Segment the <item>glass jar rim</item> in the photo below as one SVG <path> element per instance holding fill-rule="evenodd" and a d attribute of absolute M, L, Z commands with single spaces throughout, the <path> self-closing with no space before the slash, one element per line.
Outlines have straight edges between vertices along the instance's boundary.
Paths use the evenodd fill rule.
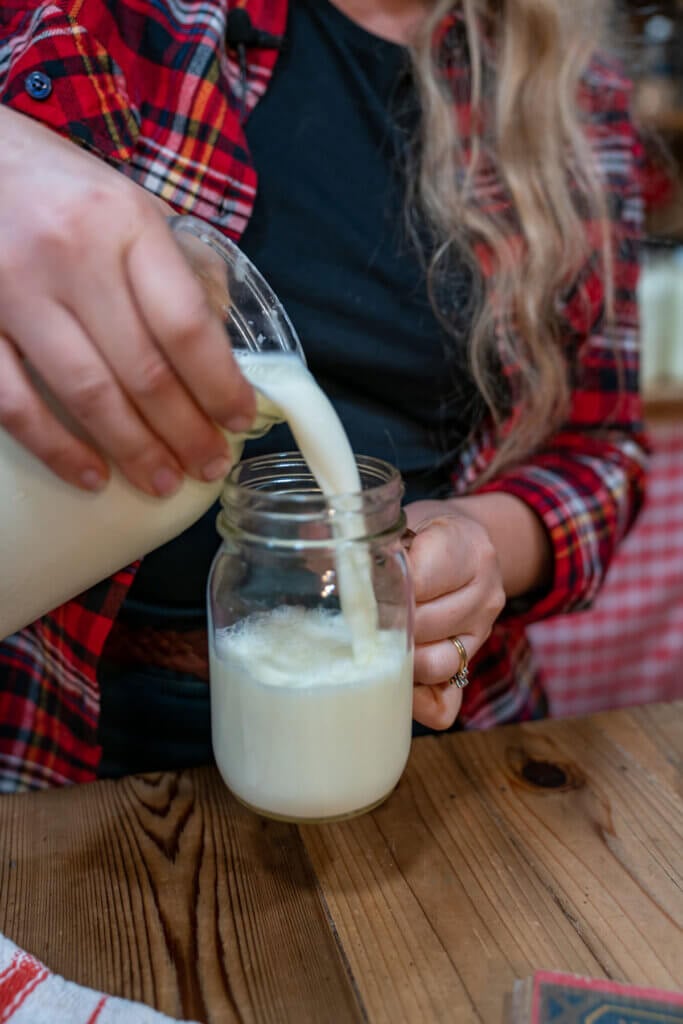
<path fill-rule="evenodd" d="M 404 485 L 399 469 L 384 460 L 371 456 L 355 455 L 361 481 L 361 492 L 324 496 L 300 452 L 279 452 L 245 459 L 236 464 L 225 482 L 221 496 L 221 511 L 216 522 L 222 535 L 232 525 L 241 528 L 242 520 L 248 517 L 252 530 L 256 524 L 258 534 L 277 530 L 280 523 L 339 523 L 342 518 L 361 517 L 358 524 L 364 524 L 363 535 L 351 538 L 357 540 L 391 530 L 404 528 L 401 501 L 404 491 Z"/>

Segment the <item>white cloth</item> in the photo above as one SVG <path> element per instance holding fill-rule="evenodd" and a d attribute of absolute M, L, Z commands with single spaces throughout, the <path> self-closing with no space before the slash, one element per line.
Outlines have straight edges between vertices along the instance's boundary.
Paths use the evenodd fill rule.
<path fill-rule="evenodd" d="M 0 933 L 0 1024 L 193 1024 L 189 1021 L 178 1022 L 143 1004 L 107 995 L 66 980 L 52 973 L 37 959 L 19 948 Z"/>

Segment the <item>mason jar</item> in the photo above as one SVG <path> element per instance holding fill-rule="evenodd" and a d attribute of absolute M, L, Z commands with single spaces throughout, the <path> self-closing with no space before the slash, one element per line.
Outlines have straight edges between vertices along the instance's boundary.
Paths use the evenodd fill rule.
<path fill-rule="evenodd" d="M 238 799 L 261 815 L 297 822 L 321 822 L 354 816 L 377 806 L 392 792 L 405 766 L 411 741 L 413 656 L 413 593 L 401 536 L 406 522 L 400 505 L 404 486 L 396 468 L 375 458 L 357 457 L 362 491 L 336 497 L 324 497 L 301 455 L 288 453 L 247 459 L 234 468 L 223 489 L 217 525 L 223 539 L 208 580 L 208 607 L 212 740 L 216 763 L 224 781 Z"/>

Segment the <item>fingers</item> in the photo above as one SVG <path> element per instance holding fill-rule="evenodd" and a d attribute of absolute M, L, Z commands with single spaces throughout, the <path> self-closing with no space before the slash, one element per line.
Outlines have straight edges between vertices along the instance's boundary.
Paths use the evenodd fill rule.
<path fill-rule="evenodd" d="M 452 726 L 461 708 L 463 697 L 463 690 L 450 683 L 450 679 L 464 668 L 461 654 L 449 639 L 435 643 L 416 646 L 414 668 L 413 717 L 422 724 L 432 729 L 443 730 Z M 474 647 L 472 639 L 465 634 L 458 634 L 458 638 L 465 648 L 469 662 L 470 652 Z"/>
<path fill-rule="evenodd" d="M 488 636 L 492 622 L 500 608 L 496 605 L 488 615 L 489 594 L 486 587 L 482 588 L 474 574 L 460 574 L 476 562 L 453 520 L 436 520 L 412 538 L 409 554 L 416 595 L 414 677 L 416 682 L 432 686 L 446 681 L 461 669 L 461 657 L 448 637 L 457 634 L 471 658 Z"/>
<path fill-rule="evenodd" d="M 414 678 L 416 682 L 430 686 L 446 682 L 463 668 L 461 656 L 454 644 L 447 638 L 434 643 L 416 645 L 414 661 Z M 480 645 L 472 635 L 462 632 L 455 634 L 463 645 L 467 653 L 468 663 Z"/>
<path fill-rule="evenodd" d="M 456 587 L 463 587 L 474 578 L 476 567 L 469 544 L 465 543 L 460 528 L 460 516 L 444 516 L 432 520 L 427 527 L 417 532 L 411 542 L 409 555 L 416 600 L 420 604 L 452 592 Z"/>
<path fill-rule="evenodd" d="M 185 471 L 199 479 L 210 481 L 227 475 L 231 464 L 229 449 L 224 437 L 198 406 L 148 332 L 123 281 L 120 287 L 114 287 L 116 268 L 104 265 L 103 270 L 93 269 L 92 287 L 79 293 L 78 319 L 85 333 L 92 341 L 136 411 L 159 439 L 165 443 Z M 119 342 L 123 337 L 127 341 L 124 346 Z"/>
<path fill-rule="evenodd" d="M 107 365 L 73 316 L 59 305 L 39 302 L 33 305 L 31 317 L 24 316 L 20 325 L 23 349 L 30 363 L 40 368 L 40 374 L 49 389 L 93 442 L 97 449 L 117 464 L 133 485 L 150 494 L 164 496 L 173 493 L 182 482 L 182 470 L 177 461 L 150 429 L 137 412 L 116 381 Z M 80 466 L 69 458 L 69 475 L 81 476 Z"/>
<path fill-rule="evenodd" d="M 481 602 L 485 599 L 475 585 L 468 585 L 443 596 L 416 606 L 414 636 L 417 644 L 429 644 L 443 639 L 456 633 L 467 632 L 482 643 L 489 634 L 483 630 L 490 628 L 489 616 L 482 614 Z"/>
<path fill-rule="evenodd" d="M 227 446 L 215 423 L 237 432 L 249 426 L 255 414 L 255 396 L 239 371 L 222 326 L 167 225 L 168 208 L 108 166 L 22 115 L 0 110 L 4 144 L 0 157 L 4 190 L 0 202 L 4 241 L 0 254 L 0 332 L 12 343 L 0 342 L 5 377 L 0 382 L 2 414 L 10 432 L 66 479 L 81 483 L 88 468 L 107 478 L 103 458 L 116 462 L 131 482 L 151 494 L 170 494 L 180 484 L 184 470 L 201 479 L 217 479 L 229 469 Z M 65 425 L 60 429 L 34 386 L 33 371 L 63 404 Z M 93 447 L 81 438 L 64 436 L 74 422 L 86 431 Z M 216 268 L 207 278 L 214 291 L 218 280 Z"/>
<path fill-rule="evenodd" d="M 209 413 L 199 405 L 148 331 L 123 276 L 122 268 L 104 260 L 89 267 L 87 288 L 78 276 L 68 275 L 55 298 L 42 294 L 30 302 L 7 301 L 3 306 L 3 314 L 12 336 L 21 339 L 21 352 L 69 414 L 94 443 L 90 454 L 83 440 L 65 447 L 56 472 L 70 482 L 83 481 L 88 458 L 93 462 L 94 448 L 117 465 L 132 484 L 151 495 L 169 496 L 181 485 L 184 471 L 204 481 L 220 479 L 228 473 L 231 463 L 228 445 L 210 416 L 214 412 L 229 418 L 209 392 Z M 209 311 L 204 321 L 197 320 L 197 332 L 201 336 L 207 324 L 218 352 L 217 366 L 229 372 L 225 390 L 230 402 L 230 380 L 247 395 L 247 406 L 254 403 L 251 388 L 239 373 L 220 322 Z M 35 453 L 50 449 L 55 441 L 43 432 L 44 417 L 34 421 L 32 449 Z M 198 289 L 200 305 L 202 291 L 186 264 L 177 272 L 194 289 Z M 193 364 L 190 354 L 178 360 L 182 372 Z M 31 393 L 31 378 L 24 378 L 21 394 Z M 183 262 L 171 238 L 167 241 L 174 258 Z M 202 350 L 202 340 L 190 343 L 189 352 Z M 29 416 L 30 402 L 23 416 Z"/>
<path fill-rule="evenodd" d="M 68 431 L 52 413 L 36 391 L 14 347 L 5 336 L 0 335 L 0 425 L 22 445 L 42 461 L 55 473 L 67 482 L 84 489 L 96 491 L 104 487 L 109 475 L 108 465 L 95 451 Z"/>
<path fill-rule="evenodd" d="M 471 517 L 456 511 L 445 510 L 440 502 L 430 501 L 408 505 L 408 526 L 415 532 L 405 544 L 410 564 L 416 598 L 414 680 L 414 718 L 431 728 L 444 729 L 453 724 L 462 704 L 462 691 L 448 681 L 464 668 L 461 653 L 449 638 L 456 636 L 464 647 L 468 663 L 487 638 L 505 603 L 505 597 L 497 556 L 487 530 Z"/>
<path fill-rule="evenodd" d="M 255 398 L 251 387 L 239 371 L 219 319 L 212 311 L 203 289 L 190 270 L 167 225 L 161 221 L 148 226 L 147 230 L 136 238 L 126 256 L 126 271 L 133 298 L 151 336 L 205 416 L 235 432 L 248 428 L 255 416 Z"/>
<path fill-rule="evenodd" d="M 443 730 L 451 727 L 455 721 L 462 705 L 463 691 L 445 682 L 434 686 L 415 685 L 413 693 L 413 715 L 414 719 L 431 729 Z"/>
<path fill-rule="evenodd" d="M 453 514 L 436 517 L 412 538 L 408 554 L 414 586 L 416 602 L 415 637 L 417 644 L 429 644 L 457 633 L 468 633 L 477 647 L 486 640 L 493 624 L 505 604 L 505 594 L 496 552 L 486 530 L 469 517 Z"/>

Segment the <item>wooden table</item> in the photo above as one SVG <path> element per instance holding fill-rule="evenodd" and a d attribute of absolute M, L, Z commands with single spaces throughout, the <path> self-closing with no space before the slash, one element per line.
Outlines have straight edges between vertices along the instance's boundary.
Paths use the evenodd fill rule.
<path fill-rule="evenodd" d="M 145 1001 L 174 1016 L 221 1024 L 244 1022 L 481 1022 L 500 1024 L 504 999 L 515 979 L 546 967 L 670 988 L 683 988 L 683 702 L 589 717 L 416 740 L 405 776 L 388 802 L 370 815 L 343 824 L 301 828 L 262 820 L 238 806 L 212 769 L 139 777 L 65 790 L 0 797 L 0 930 L 63 975 L 90 986 Z"/>

